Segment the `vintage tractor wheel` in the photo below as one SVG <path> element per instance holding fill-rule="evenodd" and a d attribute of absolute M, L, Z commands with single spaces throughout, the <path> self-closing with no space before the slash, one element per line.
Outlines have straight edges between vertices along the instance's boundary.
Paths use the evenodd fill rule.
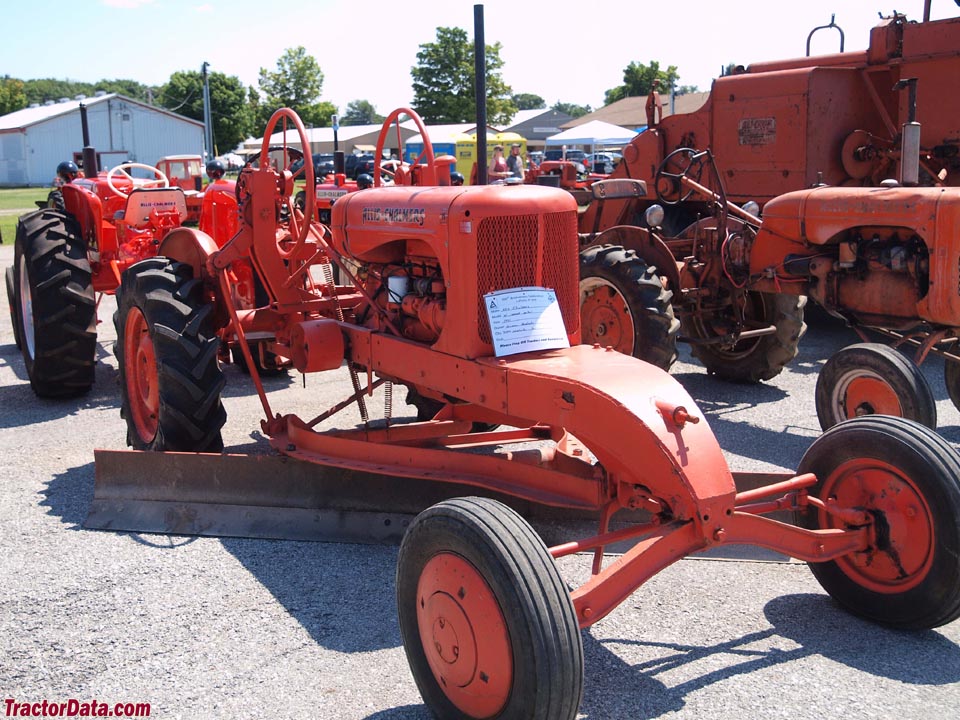
<path fill-rule="evenodd" d="M 747 305 L 744 311 L 745 318 L 755 325 L 774 325 L 775 331 L 771 334 L 740 340 L 731 347 L 715 343 L 704 344 L 692 343 L 691 352 L 706 368 L 709 373 L 727 381 L 754 383 L 771 379 L 780 373 L 786 365 L 796 357 L 800 339 L 806 331 L 803 315 L 807 297 L 749 291 L 747 295 Z M 684 330 L 696 339 L 709 339 L 717 336 L 718 330 L 710 320 L 692 316 L 683 320 Z M 721 319 L 720 326 L 727 324 Z"/>
<path fill-rule="evenodd" d="M 96 354 L 96 304 L 91 269 L 78 225 L 72 216 L 50 209 L 43 209 L 22 216 L 17 227 L 14 269 L 15 304 L 18 309 L 21 350 L 32 388 L 39 397 L 68 397 L 87 393 L 94 383 Z"/>
<path fill-rule="evenodd" d="M 512 718 L 562 720 L 575 718 L 582 694 L 583 670 L 582 642 L 571 598 L 545 545 L 522 517 L 498 501 L 482 498 L 460 498 L 438 504 L 422 512 L 408 528 L 399 552 L 396 581 L 399 622 L 408 662 L 425 703 L 438 718 Z"/>
<path fill-rule="evenodd" d="M 802 459 L 797 473 L 816 473 L 820 482 L 811 492 L 828 504 L 835 502 L 837 507 L 864 510 L 872 517 L 873 542 L 870 548 L 827 562 L 810 564 L 812 571 L 827 592 L 850 611 L 877 622 L 904 629 L 925 629 L 941 626 L 960 616 L 960 455 L 933 430 L 903 418 L 877 415 L 854 419 L 837 425 L 815 441 Z M 811 528 L 845 528 L 844 522 L 824 510 L 809 508 L 804 521 Z"/>
<path fill-rule="evenodd" d="M 115 353 L 118 360 L 122 403 L 121 414 L 128 424 L 127 443 L 136 449 L 195 452 L 219 452 L 223 448 L 221 430 L 227 416 L 219 398 L 225 382 L 217 358 L 219 340 L 212 325 L 212 305 L 205 303 L 202 281 L 193 278 L 191 266 L 161 257 L 143 260 L 125 271 L 117 297 L 117 310 L 114 318 L 117 334 Z"/>
<path fill-rule="evenodd" d="M 5 279 L 9 310 L 15 345 L 19 350 L 21 344 L 19 322 L 19 314 L 15 298 L 16 296 L 15 284 L 13 266 L 6 268 L 5 275 Z"/>
<path fill-rule="evenodd" d="M 677 358 L 676 341 L 680 325 L 674 314 L 671 302 L 672 292 L 665 289 L 654 267 L 650 266 L 632 250 L 612 245 L 602 245 L 585 249 L 580 255 L 580 304 L 582 339 L 583 344 L 599 344 L 612 347 L 623 354 L 632 355 L 667 371 Z"/>
<path fill-rule="evenodd" d="M 932 392 L 920 369 L 896 350 L 880 343 L 860 343 L 841 349 L 826 362 L 819 374 L 816 387 L 816 411 L 822 429 L 826 430 L 844 420 L 864 415 L 878 414 L 904 417 L 935 429 L 937 424 L 936 407 Z"/>
<path fill-rule="evenodd" d="M 953 404 L 956 408 L 960 409 L 960 362 L 945 360 L 944 365 L 944 378 L 948 394 Z"/>

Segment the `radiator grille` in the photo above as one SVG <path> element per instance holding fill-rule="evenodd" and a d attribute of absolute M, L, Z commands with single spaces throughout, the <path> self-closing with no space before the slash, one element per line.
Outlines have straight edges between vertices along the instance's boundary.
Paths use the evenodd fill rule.
<path fill-rule="evenodd" d="M 552 288 L 556 293 L 568 335 L 579 328 L 578 259 L 577 220 L 575 211 L 544 214 L 486 218 L 478 226 L 478 326 L 481 340 L 486 343 L 492 342 L 483 296 L 489 292 L 522 286 L 539 286 Z"/>

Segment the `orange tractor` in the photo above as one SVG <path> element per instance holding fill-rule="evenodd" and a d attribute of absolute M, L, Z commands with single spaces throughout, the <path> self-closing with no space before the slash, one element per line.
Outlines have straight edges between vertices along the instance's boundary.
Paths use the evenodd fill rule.
<path fill-rule="evenodd" d="M 753 382 L 770 379 L 795 357 L 804 328 L 803 311 L 807 296 L 854 327 L 866 342 L 840 352 L 824 369 L 817 395 L 818 416 L 824 429 L 843 419 L 866 413 L 902 414 L 935 427 L 935 409 L 931 393 L 918 369 L 882 343 L 868 343 L 868 331 L 916 348 L 919 363 L 932 351 L 947 356 L 947 383 L 954 403 L 960 405 L 960 357 L 951 351 L 960 324 L 952 260 L 958 253 L 954 208 L 960 200 L 960 105 L 939 91 L 960 74 L 960 18 L 911 24 L 897 14 L 873 29 L 868 51 L 753 65 L 716 81 L 707 104 L 697 112 L 657 119 L 657 97 L 649 100 L 650 128 L 630 143 L 611 179 L 640 182 L 657 192 L 612 198 L 602 192 L 578 191 L 586 212 L 581 213 L 583 326 L 584 341 L 602 342 L 669 368 L 679 332 L 708 371 L 728 380 Z M 918 103 L 924 111 L 924 124 L 916 122 Z M 891 178 L 906 171 L 902 184 Z"/>
<path fill-rule="evenodd" d="M 450 186 L 450 164 L 437 161 L 426 141 L 423 156 L 394 172 L 394 183 L 346 195 L 333 204 L 330 227 L 315 222 L 314 195 L 306 194 L 303 213 L 296 207 L 293 173 L 265 162 L 242 170 L 238 183 L 240 230 L 222 249 L 200 230 L 161 241 L 158 256 L 127 268 L 118 294 L 117 351 L 128 440 L 136 448 L 173 453 L 126 453 L 126 477 L 111 477 L 99 455 L 95 501 L 117 500 L 138 483 L 169 486 L 169 496 L 157 491 L 159 530 L 211 532 L 197 505 L 247 518 L 242 498 L 226 498 L 215 468 L 247 466 L 252 500 L 283 509 L 288 499 L 276 496 L 277 484 L 306 464 L 448 483 L 599 517 L 597 534 L 547 547 L 524 518 L 501 502 L 477 496 L 448 500 L 424 510 L 407 528 L 397 561 L 397 601 L 401 633 L 414 678 L 427 705 L 438 717 L 572 719 L 578 714 L 584 671 L 580 630 L 600 620 L 657 572 L 693 552 L 726 543 L 758 544 L 807 561 L 827 591 L 853 612 L 894 627 L 920 629 L 949 623 L 960 614 L 960 455 L 931 430 L 902 418 L 870 417 L 844 422 L 812 443 L 796 475 L 767 477 L 768 483 L 740 493 L 709 425 L 691 397 L 664 371 L 627 355 L 579 343 L 577 207 L 569 192 L 547 187 Z M 217 361 L 218 337 L 229 324 L 239 337 L 270 330 L 270 351 L 291 361 L 302 374 L 341 371 L 352 377 L 353 394 L 310 419 L 276 412 L 242 341 L 263 408 L 262 431 L 285 461 L 277 478 L 262 470 L 262 458 L 189 454 L 221 447 L 223 375 Z M 397 383 L 438 404 L 436 415 L 423 422 L 392 422 L 390 397 Z M 585 550 L 595 554 L 591 578 L 571 591 L 559 573 L 554 559 Z M 265 289 L 267 302 L 252 308 L 237 304 L 234 267 L 248 262 Z M 316 425 L 353 403 L 361 406 L 361 427 L 320 432 Z M 291 124 L 307 146 L 306 130 L 297 116 L 286 108 L 275 113 L 264 137 Z M 374 424 L 362 406 L 368 393 L 382 384 L 386 418 Z M 166 463 L 202 461 L 215 472 L 164 473 Z M 604 548 L 615 541 L 631 541 L 631 548 L 613 562 L 604 563 Z M 637 512 L 643 519 L 613 531 L 610 520 L 622 509 Z M 143 530 L 143 515 L 128 524 L 105 518 L 98 527 Z M 800 525 L 765 517 L 782 509 L 798 513 Z M 334 285 L 330 265 L 338 266 L 347 284 Z M 539 350 L 518 353 L 530 339 L 542 344 Z M 489 452 L 509 442 L 510 452 Z"/>
<path fill-rule="evenodd" d="M 125 163 L 98 173 L 95 150 L 85 142 L 86 176 L 72 177 L 53 194 L 48 205 L 18 219 L 13 268 L 5 276 L 14 332 L 34 392 L 41 397 L 66 397 L 85 393 L 94 385 L 98 296 L 115 292 L 123 270 L 135 263 L 156 254 L 160 241 L 174 242 L 189 214 L 184 189 L 171 185 L 168 177 L 158 168 L 138 163 Z M 201 227 L 221 243 L 233 235 L 237 227 L 234 183 L 221 181 L 210 185 L 203 197 Z"/>

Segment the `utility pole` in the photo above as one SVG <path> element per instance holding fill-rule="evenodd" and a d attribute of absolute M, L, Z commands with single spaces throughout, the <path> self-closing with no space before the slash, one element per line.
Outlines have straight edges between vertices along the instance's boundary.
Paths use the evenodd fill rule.
<path fill-rule="evenodd" d="M 210 103 L 209 80 L 208 70 L 209 62 L 203 62 L 202 67 L 204 118 L 204 132 L 206 160 L 208 162 L 214 158 L 215 154 L 213 142 L 212 120 Z"/>

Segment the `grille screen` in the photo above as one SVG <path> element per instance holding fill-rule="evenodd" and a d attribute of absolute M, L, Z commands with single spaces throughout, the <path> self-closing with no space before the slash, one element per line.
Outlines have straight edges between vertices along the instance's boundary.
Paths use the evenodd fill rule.
<path fill-rule="evenodd" d="M 578 277 L 579 267 L 576 211 L 535 215 L 487 218 L 481 221 L 478 231 L 478 326 L 481 340 L 486 343 L 492 342 L 483 296 L 489 292 L 523 286 L 540 286 L 550 288 L 556 292 L 567 334 L 577 331 L 579 324 L 579 312 Z"/>

